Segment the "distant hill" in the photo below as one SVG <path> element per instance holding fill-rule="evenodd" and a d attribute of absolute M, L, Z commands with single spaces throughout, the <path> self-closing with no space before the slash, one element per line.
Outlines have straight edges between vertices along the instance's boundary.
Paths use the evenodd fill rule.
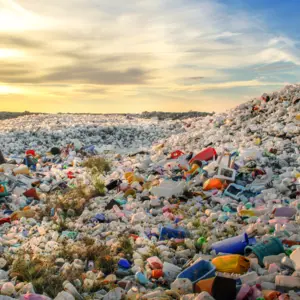
<path fill-rule="evenodd" d="M 29 111 L 21 112 L 1 112 L 0 110 L 0 120 L 11 119 L 16 118 L 22 116 L 24 116 L 32 114 L 33 113 L 27 112 Z"/>

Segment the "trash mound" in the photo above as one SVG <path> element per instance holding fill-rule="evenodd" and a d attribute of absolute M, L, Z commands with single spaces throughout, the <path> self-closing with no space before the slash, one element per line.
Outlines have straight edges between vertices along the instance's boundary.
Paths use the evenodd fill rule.
<path fill-rule="evenodd" d="M 110 115 L 69 115 L 71 114 L 45 115 L 32 115 L 0 121 L 0 140 L 2 152 L 9 156 L 12 154 L 23 154 L 23 150 L 33 148 L 39 153 L 45 153 L 52 147 L 57 147 L 62 148 L 68 143 L 75 142 L 77 149 L 84 145 L 84 149 L 93 146 L 98 153 L 105 151 L 113 151 L 117 152 L 125 149 L 127 153 L 151 147 L 152 143 L 160 139 L 165 139 L 173 134 L 177 134 L 185 131 L 185 127 L 183 122 L 179 121 L 157 122 L 159 121 L 131 117 Z"/>
<path fill-rule="evenodd" d="M 300 85 L 294 85 L 245 103 L 226 113 L 181 120 L 147 120 L 134 117 L 82 115 L 34 115 L 0 122 L 0 202 L 0 299 L 7 300 L 14 298 L 27 300 L 136 299 L 214 299 L 218 300 L 281 299 L 300 299 L 300 154 Z"/>

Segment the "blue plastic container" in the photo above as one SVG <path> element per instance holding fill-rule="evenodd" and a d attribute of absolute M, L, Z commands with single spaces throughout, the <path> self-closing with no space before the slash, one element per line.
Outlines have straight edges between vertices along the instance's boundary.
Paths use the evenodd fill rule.
<path fill-rule="evenodd" d="M 186 238 L 187 234 L 185 230 L 185 229 L 178 227 L 174 228 L 170 227 L 163 227 L 160 232 L 160 236 L 159 239 L 160 241 L 169 239 L 173 238 L 182 239 Z"/>
<path fill-rule="evenodd" d="M 244 251 L 247 246 L 251 246 L 255 244 L 257 239 L 253 238 L 249 238 L 247 234 L 245 232 L 244 234 L 234 237 L 223 240 L 212 244 L 212 248 L 217 254 L 221 252 L 221 253 L 238 254 L 244 254 Z"/>
<path fill-rule="evenodd" d="M 224 192 L 224 196 L 227 196 L 232 198 L 236 200 L 239 200 L 239 196 L 245 191 L 245 187 L 243 186 L 232 183 L 233 184 L 230 184 Z"/>
<path fill-rule="evenodd" d="M 201 280 L 207 279 L 213 277 L 215 277 L 215 272 L 216 268 L 215 267 L 211 262 L 204 260 L 199 260 L 201 261 L 197 262 L 180 273 L 177 277 L 178 278 L 186 278 L 190 279 L 193 284 L 194 284 Z"/>
<path fill-rule="evenodd" d="M 124 259 L 120 259 L 118 263 L 119 266 L 124 269 L 128 269 L 131 268 L 131 265 L 128 260 Z"/>

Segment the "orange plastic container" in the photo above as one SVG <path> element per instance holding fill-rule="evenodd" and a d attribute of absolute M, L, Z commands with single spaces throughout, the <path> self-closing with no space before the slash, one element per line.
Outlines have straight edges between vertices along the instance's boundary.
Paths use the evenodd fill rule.
<path fill-rule="evenodd" d="M 155 269 L 157 270 L 152 270 L 151 275 L 151 277 L 157 279 L 163 276 L 163 270 L 161 269 Z"/>
<path fill-rule="evenodd" d="M 133 172 L 126 172 L 124 175 L 125 179 L 130 183 L 132 183 L 134 174 Z"/>
<path fill-rule="evenodd" d="M 220 179 L 216 178 L 211 178 L 206 181 L 205 181 L 203 185 L 203 189 L 204 191 L 208 191 L 214 189 L 222 190 L 224 188 L 224 184 L 223 183 Z"/>
<path fill-rule="evenodd" d="M 228 255 L 224 256 L 220 256 L 213 259 L 211 263 L 215 265 L 217 271 L 226 273 L 230 273 L 243 274 L 247 272 L 250 267 L 250 261 L 246 257 L 239 255 Z"/>
<path fill-rule="evenodd" d="M 132 172 L 126 172 L 124 175 L 125 178 L 128 182 L 130 184 L 135 181 L 140 182 L 144 182 L 144 180 L 141 176 L 137 176 Z"/>
<path fill-rule="evenodd" d="M 273 300 L 278 299 L 278 298 L 281 294 L 282 293 L 272 290 L 263 290 L 262 293 L 265 300 Z"/>
<path fill-rule="evenodd" d="M 212 295 L 212 289 L 213 283 L 215 279 L 215 277 L 214 277 L 206 279 L 202 280 L 201 280 L 195 284 L 195 291 L 196 293 L 207 292 L 211 295 Z"/>

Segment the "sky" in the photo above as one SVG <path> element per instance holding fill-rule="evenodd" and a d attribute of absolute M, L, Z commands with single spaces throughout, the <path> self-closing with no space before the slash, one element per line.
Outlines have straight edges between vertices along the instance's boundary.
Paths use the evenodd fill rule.
<path fill-rule="evenodd" d="M 49 1 L 33 0 L 0 0 L 0 111 L 62 112 L 123 113 L 135 113 L 145 111 L 193 111 L 222 112 L 261 94 L 279 89 L 288 84 L 299 82 L 300 68 L 300 20 L 298 16 L 300 1 L 296 0 L 128 0 L 53 0 Z"/>

